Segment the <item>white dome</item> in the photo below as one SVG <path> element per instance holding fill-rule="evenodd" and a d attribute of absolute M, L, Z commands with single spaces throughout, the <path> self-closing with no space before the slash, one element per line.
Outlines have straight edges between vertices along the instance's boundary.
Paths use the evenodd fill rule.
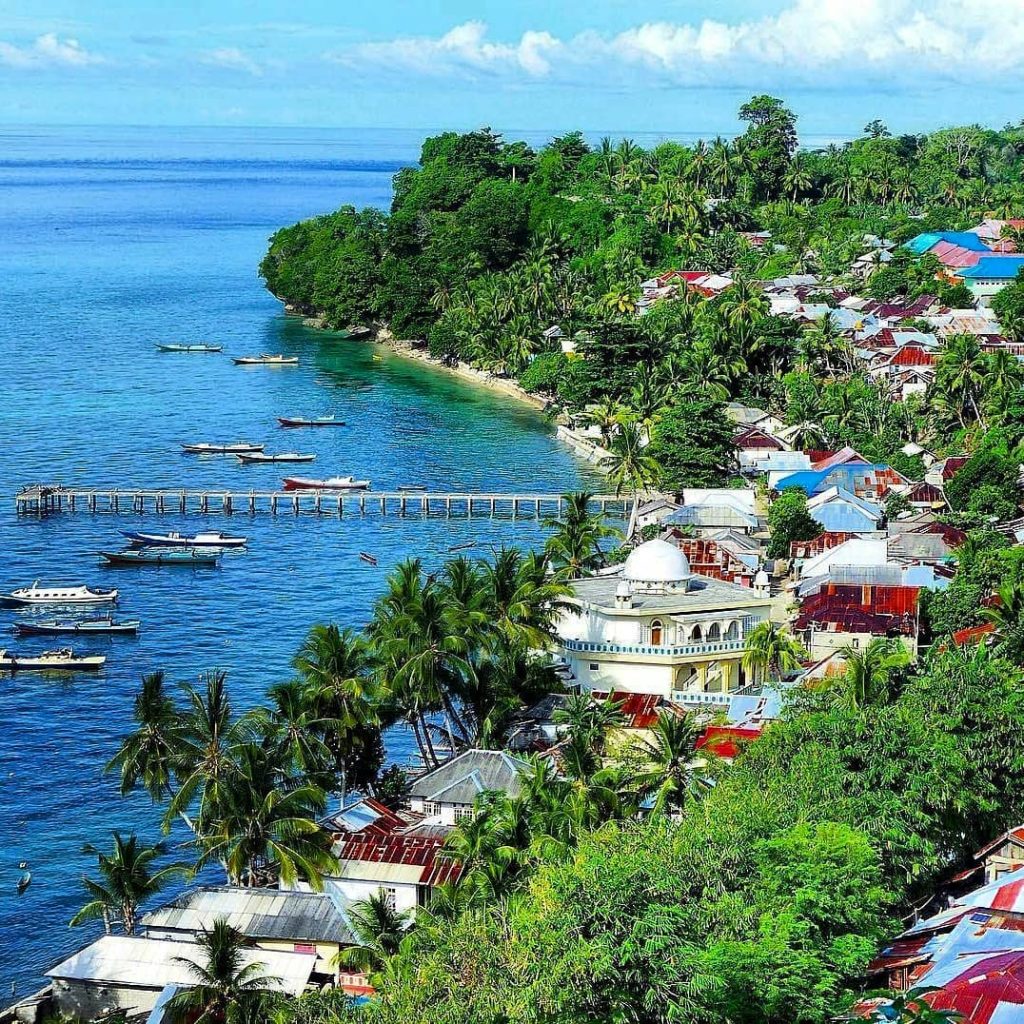
<path fill-rule="evenodd" d="M 646 542 L 635 548 L 624 563 L 623 574 L 625 579 L 641 583 L 656 584 L 678 583 L 687 580 L 691 575 L 689 563 L 685 555 L 679 548 L 663 540 L 655 539 Z"/>

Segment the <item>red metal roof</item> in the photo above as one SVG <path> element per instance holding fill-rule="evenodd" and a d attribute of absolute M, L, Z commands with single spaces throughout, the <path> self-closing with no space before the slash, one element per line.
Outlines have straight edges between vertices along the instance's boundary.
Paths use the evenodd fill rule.
<path fill-rule="evenodd" d="M 358 861 L 394 865 L 418 866 L 423 868 L 418 884 L 435 886 L 457 879 L 461 873 L 462 866 L 440 855 L 445 840 L 438 837 L 409 836 L 398 833 L 383 835 L 369 835 L 362 833 L 351 836 L 336 836 L 335 853 L 340 861 Z"/>
<path fill-rule="evenodd" d="M 936 991 L 925 994 L 924 1000 L 935 1009 L 956 1011 L 962 1024 L 990 1024 L 994 1021 L 1007 1022 L 1024 1018 L 1024 951 L 997 954 L 979 961 L 975 960 L 955 979 Z"/>
<path fill-rule="evenodd" d="M 782 450 L 784 446 L 780 440 L 767 432 L 755 427 L 749 427 L 736 434 L 732 440 L 733 445 L 740 449 L 761 449 Z"/>
<path fill-rule="evenodd" d="M 625 719 L 625 727 L 639 729 L 651 728 L 657 722 L 659 710 L 663 699 L 657 695 L 619 691 L 614 691 L 609 694 L 609 699 L 620 704 L 620 711 Z M 594 698 L 602 699 L 600 694 L 595 693 Z"/>
<path fill-rule="evenodd" d="M 761 728 L 751 728 L 727 726 L 708 726 L 696 743 L 696 749 L 706 749 L 707 752 L 723 758 L 731 759 L 736 757 L 743 744 L 757 739 L 761 733 Z"/>
<path fill-rule="evenodd" d="M 895 353 L 890 361 L 889 366 L 931 366 L 935 364 L 936 358 L 933 354 L 922 347 L 914 344 L 906 344 Z"/>
<path fill-rule="evenodd" d="M 912 636 L 916 634 L 917 626 L 916 608 L 920 587 L 888 586 L 829 584 L 825 589 L 803 601 L 795 626 L 800 630 L 812 626 L 846 632 Z"/>

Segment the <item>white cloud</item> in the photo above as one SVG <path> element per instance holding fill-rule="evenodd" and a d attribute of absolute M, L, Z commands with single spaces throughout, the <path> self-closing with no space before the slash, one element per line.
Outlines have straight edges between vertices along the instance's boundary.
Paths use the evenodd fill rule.
<path fill-rule="evenodd" d="M 47 33 L 37 37 L 31 44 L 20 46 L 0 40 L 0 66 L 27 69 L 50 67 L 66 67 L 79 68 L 104 63 L 104 58 L 83 48 L 77 39 L 60 37 L 55 33 Z"/>
<path fill-rule="evenodd" d="M 789 0 L 789 4 L 771 16 L 735 22 L 712 19 L 689 23 L 661 21 L 639 24 L 612 36 L 588 30 L 562 40 L 545 31 L 531 30 L 510 41 L 490 40 L 485 22 L 468 21 L 437 37 L 405 37 L 348 46 L 326 56 L 346 64 L 427 75 L 498 76 L 523 80 L 570 81 L 599 88 L 604 83 L 638 75 L 675 84 L 731 86 L 812 84 L 821 85 L 906 83 L 923 77 L 966 83 L 1024 72 L 1024 0 Z"/>
<path fill-rule="evenodd" d="M 199 58 L 200 62 L 208 66 L 217 67 L 235 71 L 241 71 L 254 76 L 259 76 L 263 73 L 263 69 L 256 61 L 241 50 L 234 47 L 223 47 L 203 52 Z"/>

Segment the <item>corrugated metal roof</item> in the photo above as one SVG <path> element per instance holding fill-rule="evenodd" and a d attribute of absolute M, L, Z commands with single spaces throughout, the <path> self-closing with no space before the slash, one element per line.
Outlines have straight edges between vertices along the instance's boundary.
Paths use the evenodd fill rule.
<path fill-rule="evenodd" d="M 151 939 L 140 936 L 105 935 L 47 972 L 47 976 L 58 979 L 138 988 L 158 991 L 170 984 L 184 986 L 195 985 L 197 980 L 188 964 L 179 962 L 181 958 L 201 964 L 205 961 L 204 951 L 193 942 Z M 298 995 L 305 988 L 315 963 L 315 955 L 261 950 L 253 948 L 242 951 L 243 964 L 258 963 L 268 980 L 266 988 Z"/>
<path fill-rule="evenodd" d="M 343 913 L 329 895 L 321 893 L 228 887 L 202 887 L 187 892 L 145 916 L 141 923 L 146 928 L 197 932 L 210 928 L 215 920 L 224 919 L 235 929 L 250 939 L 274 939 L 303 942 L 324 941 L 346 943 L 354 941 Z"/>
<path fill-rule="evenodd" d="M 974 266 L 964 268 L 958 271 L 957 276 L 969 280 L 989 279 L 994 280 L 1011 280 L 1016 278 L 1018 272 L 1024 265 L 1024 256 L 1002 255 L 1003 256 L 992 255 L 983 258 Z"/>
<path fill-rule="evenodd" d="M 485 750 L 468 750 L 419 778 L 411 785 L 410 796 L 424 800 L 450 803 L 473 804 L 478 795 L 486 791 L 499 791 L 513 798 L 520 792 L 520 776 L 526 764 L 503 751 Z"/>

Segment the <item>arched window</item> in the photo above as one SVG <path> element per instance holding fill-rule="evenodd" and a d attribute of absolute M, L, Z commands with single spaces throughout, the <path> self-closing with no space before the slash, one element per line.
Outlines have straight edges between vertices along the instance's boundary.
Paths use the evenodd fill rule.
<path fill-rule="evenodd" d="M 707 632 L 707 639 L 709 642 L 718 641 L 721 637 L 721 631 L 718 623 L 712 623 Z"/>
<path fill-rule="evenodd" d="M 654 619 L 651 624 L 650 637 L 650 645 L 657 647 L 663 645 L 663 625 L 661 620 Z"/>
<path fill-rule="evenodd" d="M 726 634 L 726 638 L 731 640 L 738 638 L 739 629 L 737 621 L 733 620 L 729 625 Z"/>
<path fill-rule="evenodd" d="M 691 633 L 690 640 L 696 642 L 700 642 L 703 638 L 702 631 L 700 625 L 695 625 Z"/>

